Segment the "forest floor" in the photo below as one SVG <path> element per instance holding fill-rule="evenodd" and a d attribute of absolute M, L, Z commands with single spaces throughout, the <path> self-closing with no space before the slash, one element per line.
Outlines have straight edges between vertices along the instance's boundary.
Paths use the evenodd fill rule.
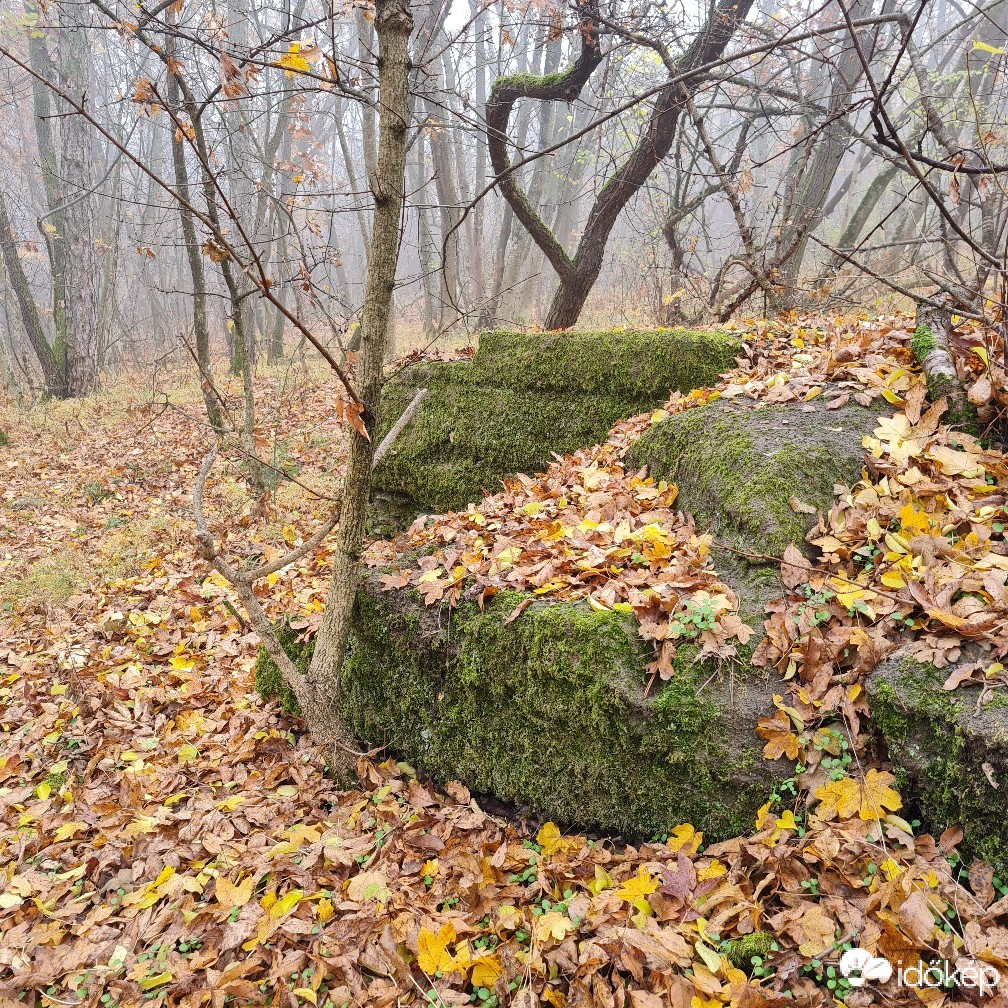
<path fill-rule="evenodd" d="M 227 586 L 197 559 L 188 500 L 207 442 L 195 384 L 136 379 L 85 401 L 35 407 L 2 406 L 0 529 L 0 1005 L 258 1005 L 379 1006 L 397 1004 L 716 1008 L 875 1002 L 877 994 L 851 986 L 835 966 L 844 948 L 860 943 L 891 958 L 978 956 L 1008 976 L 1008 888 L 985 864 L 959 865 L 955 829 L 935 839 L 904 818 L 886 766 L 871 764 L 856 731 L 840 746 L 807 718 L 817 698 L 789 699 L 767 743 L 805 759 L 815 791 L 799 782 L 763 809 L 749 836 L 710 846 L 686 823 L 660 842 L 626 844 L 490 816 L 459 783 L 437 788 L 382 752 L 362 762 L 362 789 L 339 793 L 320 770 L 295 721 L 254 693 L 252 672 L 259 642 L 237 616 Z M 249 501 L 238 471 L 214 480 L 208 500 L 215 531 L 234 555 L 271 557 L 309 537 L 336 486 L 333 459 L 342 438 L 326 382 L 291 370 L 263 377 L 263 442 L 281 467 L 297 463 L 298 478 L 267 500 Z M 919 383 L 908 363 L 906 321 L 752 324 L 746 331 L 769 341 L 768 363 L 746 394 L 780 396 L 775 374 L 797 353 L 814 362 L 843 344 L 859 348 L 847 364 L 870 359 L 864 385 L 922 421 Z M 297 611 L 310 622 L 325 606 L 325 551 L 267 580 L 261 594 L 272 616 Z M 996 1003 L 1003 994 L 887 986 L 884 1002 Z M 855 720 L 864 713 L 858 690 L 845 684 L 843 698 Z M 858 599 L 885 605 L 885 585 L 867 584 Z M 879 456 L 903 441 L 895 435 L 879 444 Z"/>

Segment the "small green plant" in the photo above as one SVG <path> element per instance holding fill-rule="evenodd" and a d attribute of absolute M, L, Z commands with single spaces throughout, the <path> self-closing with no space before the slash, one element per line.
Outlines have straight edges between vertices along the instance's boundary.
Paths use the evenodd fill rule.
<path fill-rule="evenodd" d="M 108 488 L 97 482 L 89 482 L 83 486 L 82 491 L 92 505 L 96 505 L 106 498 L 112 496 L 112 491 Z"/>
<path fill-rule="evenodd" d="M 704 631 L 713 629 L 716 625 L 716 616 L 712 598 L 691 598 L 685 605 L 683 609 L 669 624 L 669 631 L 675 636 L 684 637 L 688 639 L 695 639 Z"/>
<path fill-rule="evenodd" d="M 835 598 L 834 593 L 824 588 L 817 591 L 809 584 L 802 586 L 801 591 L 805 598 L 800 601 L 798 608 L 798 617 L 795 617 L 796 623 L 799 617 L 810 609 L 816 610 L 810 619 L 814 627 L 826 623 L 830 618 L 830 613 L 824 607 Z"/>

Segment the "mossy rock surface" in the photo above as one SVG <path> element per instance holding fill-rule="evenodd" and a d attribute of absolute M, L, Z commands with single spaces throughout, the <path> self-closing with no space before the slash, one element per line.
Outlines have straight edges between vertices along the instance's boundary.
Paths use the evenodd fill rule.
<path fill-rule="evenodd" d="M 851 485 L 860 479 L 864 460 L 863 437 L 874 430 L 880 413 L 852 402 L 839 409 L 826 409 L 825 402 L 839 390 L 829 389 L 808 403 L 755 406 L 748 400 L 721 399 L 678 413 L 651 427 L 627 453 L 628 466 L 647 466 L 650 475 L 677 483 L 680 492 L 677 505 L 694 516 L 699 528 L 712 531 L 718 539 L 739 551 L 715 550 L 715 565 L 730 575 L 741 570 L 772 575 L 776 581 L 777 563 L 766 558 L 779 558 L 790 542 L 808 551 L 804 541 L 816 518 L 808 509 L 826 510 L 833 503 L 835 485 Z M 765 591 L 748 601 L 762 603 L 769 600 Z M 771 596 L 775 585 L 765 584 Z"/>
<path fill-rule="evenodd" d="M 947 692 L 941 688 L 951 669 L 940 669 L 899 653 L 882 662 L 869 677 L 867 691 L 874 731 L 884 742 L 897 777 L 897 789 L 936 837 L 947 827 L 958 825 L 965 831 L 960 850 L 968 864 L 970 857 L 981 856 L 1002 870 L 1008 868 L 1008 691 L 998 688 L 980 705 L 981 687 L 965 684 Z M 977 654 L 965 655 L 962 660 L 976 660 Z"/>
<path fill-rule="evenodd" d="M 382 591 L 375 576 L 360 591 L 355 611 L 353 647 L 344 672 L 345 713 L 356 735 L 370 742 L 386 744 L 441 781 L 459 779 L 472 788 L 561 823 L 650 838 L 688 821 L 713 839 L 739 835 L 753 828 L 755 813 L 775 783 L 791 774 L 791 763 L 763 760 L 755 722 L 772 707 L 773 684 L 748 668 L 693 661 L 695 649 L 683 646 L 674 678 L 644 694 L 650 647 L 639 638 L 633 621 L 614 612 L 596 612 L 581 604 L 549 604 L 535 599 L 511 624 L 505 621 L 526 596 L 502 591 L 481 610 L 474 602 L 464 602 L 454 610 L 427 607 L 414 590 Z"/>
<path fill-rule="evenodd" d="M 714 566 L 738 591 L 741 614 L 755 632 L 732 662 L 697 661 L 694 647 L 680 646 L 673 678 L 646 691 L 646 666 L 653 653 L 627 616 L 535 598 L 513 622 L 506 621 L 527 595 L 502 591 L 482 609 L 465 599 L 457 608 L 428 607 L 413 589 L 382 591 L 376 572 L 370 572 L 356 599 L 352 645 L 343 673 L 344 713 L 355 735 L 407 758 L 441 782 L 452 779 L 561 823 L 648 838 L 688 821 L 714 839 L 741 835 L 753 828 L 755 811 L 769 798 L 775 784 L 793 773 L 792 763 L 764 760 L 756 723 L 772 709 L 781 684 L 749 660 L 763 632 L 764 603 L 780 594 L 778 555 L 790 541 L 802 543 L 814 516 L 792 509 L 789 498 L 824 509 L 833 501 L 834 483 L 852 484 L 861 476 L 862 438 L 876 427 L 876 413 L 854 406 L 831 411 L 813 403 L 753 408 L 718 399 L 655 424 L 630 454 L 631 462 L 679 484 L 681 505 L 721 538 L 756 557 L 743 563 L 731 551 L 714 551 Z M 426 381 L 459 365 L 427 365 Z"/>
<path fill-rule="evenodd" d="M 671 391 L 707 386 L 732 365 L 742 346 L 736 338 L 721 333 L 680 330 L 536 333 L 498 331 L 482 334 L 477 352 L 471 361 L 419 363 L 408 367 L 385 383 L 379 438 L 390 429 L 420 387 L 429 389 L 425 400 L 374 474 L 375 490 L 412 501 L 416 511 L 432 513 L 460 509 L 486 492 L 496 492 L 507 474 L 543 472 L 554 456 L 605 441 L 615 421 L 664 404 Z"/>

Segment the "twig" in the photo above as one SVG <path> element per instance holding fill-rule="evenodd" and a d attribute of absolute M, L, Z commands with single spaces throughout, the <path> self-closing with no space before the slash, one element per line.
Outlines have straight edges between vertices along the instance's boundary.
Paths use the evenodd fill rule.
<path fill-rule="evenodd" d="M 392 446 L 415 413 L 420 404 L 426 396 L 428 391 L 425 387 L 418 390 L 397 421 L 382 440 L 374 452 L 372 463 L 372 472 Z"/>
<path fill-rule="evenodd" d="M 203 495 L 209 474 L 218 456 L 218 447 L 214 445 L 201 464 L 192 493 L 192 505 L 196 528 L 196 538 L 202 557 L 233 586 L 267 652 L 300 702 L 308 696 L 311 683 L 310 674 L 302 673 L 294 664 L 278 641 L 274 628 L 255 595 L 253 587 L 254 581 L 287 567 L 318 547 L 339 522 L 342 509 L 337 504 L 326 521 L 306 543 L 273 561 L 262 565 L 249 572 L 241 572 L 225 560 L 216 547 L 213 536 L 208 529 L 203 511 Z M 372 470 L 395 442 L 427 394 L 427 388 L 418 390 L 409 404 L 374 452 Z"/>

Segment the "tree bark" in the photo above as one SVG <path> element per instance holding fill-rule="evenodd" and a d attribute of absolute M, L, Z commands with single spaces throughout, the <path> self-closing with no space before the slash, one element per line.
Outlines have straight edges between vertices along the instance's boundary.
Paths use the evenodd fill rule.
<path fill-rule="evenodd" d="M 24 330 L 42 370 L 47 395 L 58 396 L 64 393 L 65 376 L 46 337 L 37 303 L 19 257 L 17 243 L 2 192 L 0 192 L 0 251 L 17 303 Z"/>
<path fill-rule="evenodd" d="M 193 290 L 192 295 L 193 325 L 197 363 L 200 373 L 202 392 L 209 422 L 215 431 L 222 432 L 223 425 L 220 407 L 212 387 L 210 346 L 206 307 L 207 300 L 203 261 L 192 213 L 180 204 L 179 209 L 183 237 Z M 176 190 L 185 201 L 191 198 L 183 137 L 169 125 L 171 150 Z M 167 97 L 177 115 L 180 110 L 180 91 L 177 76 L 169 70 Z M 176 38 L 172 31 L 166 34 L 166 50 L 170 61 L 175 55 Z M 170 7 L 167 16 L 171 24 L 174 19 L 174 12 Z"/>
<path fill-rule="evenodd" d="M 943 294 L 938 294 L 934 304 L 919 303 L 916 311 L 915 332 L 912 342 L 913 352 L 925 376 L 930 402 L 945 397 L 948 405 L 942 419 L 947 425 L 976 435 L 977 410 L 969 400 L 959 378 L 949 344 L 952 327 L 951 312 L 955 306 L 954 300 Z"/>
<path fill-rule="evenodd" d="M 362 420 L 368 436 L 349 431 L 349 454 L 341 496 L 341 516 L 336 536 L 330 592 L 308 677 L 306 698 L 298 698 L 313 738 L 322 745 L 335 773 L 347 779 L 353 767 L 351 739 L 340 713 L 340 677 L 349 638 L 351 614 L 359 581 L 360 552 L 364 539 L 366 513 L 369 499 L 383 368 L 386 355 L 404 201 L 407 111 L 410 64 L 408 46 L 413 21 L 408 0 L 375 0 L 375 25 L 378 39 L 379 93 L 378 153 L 371 184 L 375 204 L 365 285 L 356 389 L 363 407 Z"/>

